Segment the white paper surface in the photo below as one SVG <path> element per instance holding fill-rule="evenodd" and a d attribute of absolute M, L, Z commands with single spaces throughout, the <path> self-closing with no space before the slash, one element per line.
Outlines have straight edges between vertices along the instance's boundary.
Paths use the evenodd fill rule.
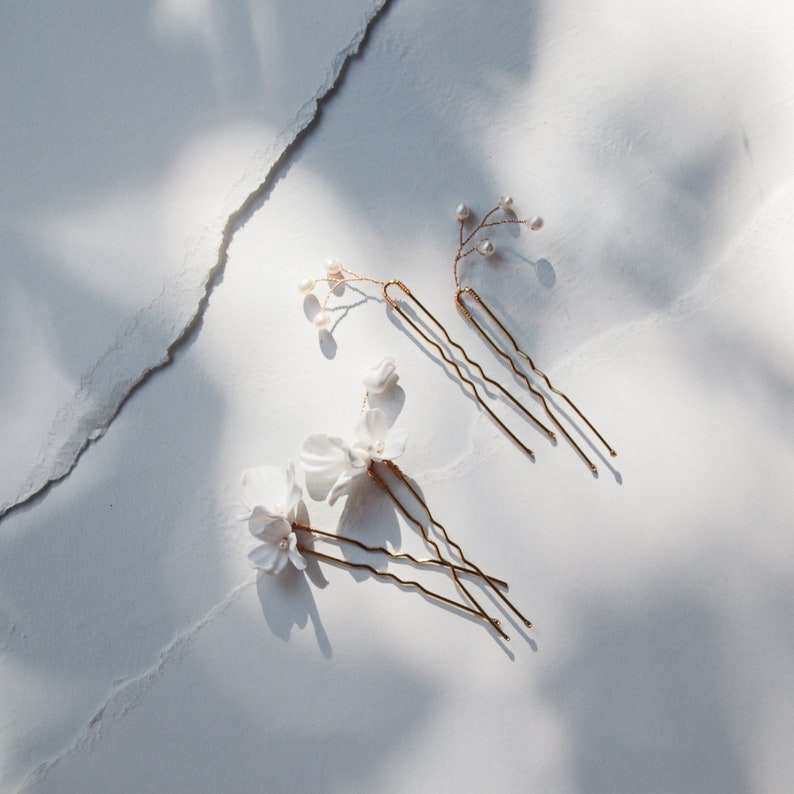
<path fill-rule="evenodd" d="M 59 791 L 780 791 L 790 787 L 793 696 L 791 481 L 793 179 L 791 13 L 784 3 L 614 4 L 607 9 L 578 3 L 427 4 L 396 1 L 381 14 L 366 2 L 288 13 L 271 4 L 155 3 L 145 22 L 85 6 L 61 24 L 35 10 L 5 11 L 3 105 L 16 107 L 3 168 L 30 190 L 3 190 L 3 244 L 10 284 L 3 297 L 3 503 L 24 499 L 61 466 L 68 477 L 0 522 L 0 774 L 4 790 Z M 410 437 L 400 467 L 417 482 L 433 512 L 480 565 L 511 583 L 510 597 L 533 619 L 533 629 L 502 644 L 486 626 L 385 582 L 337 568 L 256 578 L 245 558 L 255 543 L 236 516 L 242 469 L 294 460 L 309 433 L 350 434 L 364 396 L 359 375 L 385 354 L 397 359 L 400 393 L 392 406 Z M 451 266 L 457 242 L 456 204 L 467 200 L 479 215 L 509 192 L 520 214 L 545 217 L 541 232 L 492 230 L 500 254 L 462 270 L 463 279 L 505 312 L 519 341 L 619 450 L 594 479 L 571 448 L 527 429 L 537 460 L 529 462 L 364 285 L 329 303 L 334 335 L 320 336 L 309 320 L 314 304 L 295 290 L 300 276 L 319 276 L 329 256 L 375 279 L 401 278 L 492 376 L 512 381 L 454 310 Z M 313 524 L 416 550 L 414 533 L 369 482 L 333 509 L 306 500 Z M 225 224 L 315 109 L 372 19 L 363 50 L 269 189 L 233 235 L 221 278 L 201 305 Z M 160 360 L 198 309 L 203 319 L 168 364 L 123 402 L 132 383 Z M 75 462 L 74 450 L 92 433 L 104 436 Z M 86 83 L 68 107 L 62 88 Z M 34 58 L 24 42 L 46 35 Z"/>

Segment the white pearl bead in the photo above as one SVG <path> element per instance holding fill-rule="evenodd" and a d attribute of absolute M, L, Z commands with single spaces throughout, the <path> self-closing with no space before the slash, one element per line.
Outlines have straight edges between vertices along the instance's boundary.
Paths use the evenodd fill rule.
<path fill-rule="evenodd" d="M 499 201 L 499 208 L 504 211 L 511 211 L 513 206 L 514 201 L 511 196 L 502 196 Z"/>
<path fill-rule="evenodd" d="M 326 311 L 322 310 L 313 316 L 312 321 L 316 328 L 321 329 L 326 328 L 329 324 L 331 320 L 331 315 Z"/>
<path fill-rule="evenodd" d="M 543 227 L 544 223 L 543 219 L 539 216 L 534 216 L 524 223 L 531 230 L 538 230 Z"/>
<path fill-rule="evenodd" d="M 470 209 L 467 204 L 461 203 L 455 209 L 455 216 L 458 221 L 463 221 L 469 217 L 470 213 Z"/>
<path fill-rule="evenodd" d="M 341 274 L 342 270 L 342 263 L 335 259 L 330 259 L 325 262 L 326 272 L 331 276 L 337 276 Z"/>
<path fill-rule="evenodd" d="M 305 277 L 299 280 L 298 289 L 300 293 L 306 294 L 310 293 L 314 288 L 316 283 L 314 279 L 309 277 Z"/>
<path fill-rule="evenodd" d="M 489 257 L 495 253 L 496 247 L 494 243 L 488 238 L 483 238 L 476 244 L 476 249 L 478 253 L 485 257 Z"/>
<path fill-rule="evenodd" d="M 280 515 L 284 515 L 284 505 L 280 503 L 276 503 L 274 506 L 274 512 Z"/>
<path fill-rule="evenodd" d="M 281 550 L 286 551 L 289 547 L 289 541 L 286 539 L 282 539 L 279 543 L 278 545 Z"/>

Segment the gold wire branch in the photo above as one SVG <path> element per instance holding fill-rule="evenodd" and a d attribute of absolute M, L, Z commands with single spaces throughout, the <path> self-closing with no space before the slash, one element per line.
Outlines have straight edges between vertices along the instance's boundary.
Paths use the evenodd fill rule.
<path fill-rule="evenodd" d="M 497 586 L 497 581 L 483 573 L 479 567 L 466 558 L 460 545 L 450 538 L 445 527 L 434 518 L 427 504 L 396 463 L 392 461 L 386 461 L 386 465 L 405 486 L 424 510 L 430 523 L 437 528 L 449 546 L 456 552 L 463 563 L 475 570 L 490 587 L 493 591 L 524 624 L 528 628 L 532 627 L 531 621 L 524 616 Z M 403 507 L 403 514 L 408 516 Z"/>
<path fill-rule="evenodd" d="M 348 284 L 355 283 L 370 283 L 379 286 L 383 286 L 384 282 L 370 277 L 359 274 L 345 267 L 340 265 L 339 277 L 330 276 L 325 278 L 317 279 L 316 282 L 324 282 L 329 284 L 329 290 L 321 304 L 323 310 L 325 310 L 330 299 L 338 287 Z"/>
<path fill-rule="evenodd" d="M 458 271 L 458 265 L 461 260 L 478 250 L 477 245 L 471 246 L 464 251 L 464 247 L 472 241 L 475 235 L 483 229 L 508 224 L 517 224 L 530 225 L 532 220 L 513 218 L 502 218 L 495 221 L 489 219 L 503 207 L 498 205 L 485 214 L 481 220 L 464 239 L 464 228 L 468 214 L 468 207 L 464 216 L 459 218 L 459 246 L 453 262 L 453 274 L 456 286 L 460 287 Z M 536 219 L 541 223 L 540 219 Z"/>
<path fill-rule="evenodd" d="M 396 495 L 378 472 L 373 463 L 368 470 L 369 476 L 389 497 L 393 501 L 400 511 L 417 529 L 428 547 L 435 551 L 436 557 L 440 561 L 445 559 L 436 541 L 429 534 L 422 523 L 415 518 Z M 510 640 L 509 636 L 502 630 L 500 621 L 488 615 L 471 592 L 460 579 L 454 567 L 449 567 L 450 573 L 457 587 L 481 617 L 494 628 L 497 633 L 506 641 Z M 482 575 L 483 581 L 487 582 L 487 577 Z"/>

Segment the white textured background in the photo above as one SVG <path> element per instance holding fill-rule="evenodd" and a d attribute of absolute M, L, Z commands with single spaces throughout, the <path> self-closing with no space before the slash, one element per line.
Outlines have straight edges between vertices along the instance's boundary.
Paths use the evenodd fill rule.
<path fill-rule="evenodd" d="M 794 789 L 794 550 L 792 512 L 794 369 L 794 159 L 794 15 L 788 2 L 420 2 L 413 0 L 282 3 L 265 0 L 165 0 L 125 7 L 81 0 L 66 5 L 6 4 L 0 14 L 0 250 L 5 278 L 0 310 L 0 789 L 63 792 L 327 791 L 784 792 Z M 326 581 L 287 574 L 258 581 L 244 558 L 253 540 L 234 520 L 240 471 L 252 465 L 285 463 L 311 432 L 348 433 L 361 406 L 360 372 L 386 353 L 399 361 L 409 448 L 401 462 L 444 524 L 482 566 L 506 579 L 536 628 L 504 647 L 481 625 L 380 582 L 325 568 Z M 335 315 L 334 339 L 321 345 L 294 285 L 331 255 L 376 278 L 401 277 L 493 374 L 501 371 L 454 312 L 450 266 L 457 232 L 451 209 L 463 199 L 481 212 L 511 193 L 521 214 L 546 217 L 542 233 L 493 234 L 504 256 L 470 270 L 469 282 L 508 311 L 522 342 L 621 453 L 593 479 L 571 450 L 530 434 L 538 462 L 527 461 L 373 300 Z M 369 539 L 411 542 L 411 533 L 373 493 L 362 491 L 337 510 L 310 504 L 315 524 L 366 526 Z"/>

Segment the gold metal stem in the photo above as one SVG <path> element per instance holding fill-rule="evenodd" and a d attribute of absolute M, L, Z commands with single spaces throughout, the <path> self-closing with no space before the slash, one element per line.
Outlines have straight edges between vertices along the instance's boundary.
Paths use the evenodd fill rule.
<path fill-rule="evenodd" d="M 467 559 L 460 546 L 450 538 L 444 526 L 437 521 L 432 514 L 428 505 L 401 470 L 397 464 L 392 461 L 385 461 L 388 467 L 395 474 L 424 509 L 428 519 L 441 533 L 447 543 L 453 548 L 464 563 L 479 572 L 486 583 L 490 585 L 492 590 L 524 624 L 528 628 L 532 627 L 531 621 L 525 617 L 496 585 L 496 580 L 493 580 L 481 571 L 478 566 Z"/>
<path fill-rule="evenodd" d="M 462 301 L 462 295 L 470 296 L 488 316 L 509 341 L 518 356 L 525 360 L 534 373 L 542 378 L 549 390 L 561 397 L 589 428 L 604 446 L 612 457 L 618 456 L 616 452 L 575 404 L 561 391 L 553 386 L 547 375 L 537 367 L 531 357 L 520 348 L 514 338 L 477 293 L 470 286 L 457 290 L 455 297 L 456 304 L 463 314 L 477 329 L 496 353 L 509 362 L 512 369 L 525 383 L 534 395 L 539 396 L 547 413 L 570 442 L 590 466 L 593 471 L 597 471 L 595 466 L 552 415 L 543 396 L 532 387 L 528 379 L 515 365 L 511 356 L 501 349 L 473 317 Z"/>
<path fill-rule="evenodd" d="M 380 571 L 373 567 L 363 563 L 355 563 L 320 552 L 308 547 L 298 544 L 297 548 L 301 553 L 310 555 L 325 561 L 345 568 L 365 570 L 377 577 L 393 581 L 399 585 L 414 588 L 431 598 L 483 620 L 487 623 L 492 625 L 491 620 L 480 612 L 472 608 L 429 590 L 419 583 L 415 581 L 403 579 L 389 572 Z M 509 642 L 509 637 L 502 633 L 498 627 L 493 627 Z"/>
<path fill-rule="evenodd" d="M 395 559 L 405 559 L 419 566 L 430 566 L 448 568 L 453 568 L 459 573 L 480 578 L 485 578 L 489 581 L 504 589 L 508 589 L 508 584 L 502 580 L 483 573 L 473 567 L 459 566 L 446 560 L 428 559 L 419 559 L 408 553 L 392 551 L 384 547 L 367 545 L 355 539 L 323 531 L 299 522 L 293 522 L 292 527 L 316 536 L 351 545 L 370 553 L 380 553 Z"/>
<path fill-rule="evenodd" d="M 468 386 L 478 403 L 509 438 L 530 457 L 534 458 L 534 452 L 524 444 L 517 437 L 493 411 L 485 401 L 476 384 L 466 376 L 457 362 L 448 355 L 445 350 L 406 313 L 398 302 L 388 294 L 388 288 L 393 285 L 399 288 L 439 329 L 450 346 L 459 352 L 462 358 L 476 370 L 484 382 L 488 383 L 501 393 L 527 418 L 547 434 L 551 440 L 555 440 L 555 434 L 534 416 L 530 411 L 499 383 L 486 375 L 481 366 L 470 358 L 463 348 L 452 340 L 447 331 L 437 318 L 414 296 L 401 281 L 389 281 L 383 288 L 383 296 L 391 306 L 420 337 L 438 352 L 439 356 L 454 369 L 459 379 Z"/>
<path fill-rule="evenodd" d="M 414 518 L 380 475 L 373 464 L 368 470 L 369 477 L 379 485 L 408 520 L 416 526 L 426 544 L 435 552 L 437 560 L 441 561 L 445 559 L 436 541 L 428 535 L 423 524 Z M 499 620 L 488 615 L 470 591 L 460 579 L 454 567 L 449 568 L 452 577 L 459 590 L 468 600 L 483 619 L 490 623 L 503 639 L 509 642 L 509 637 L 503 631 Z"/>

